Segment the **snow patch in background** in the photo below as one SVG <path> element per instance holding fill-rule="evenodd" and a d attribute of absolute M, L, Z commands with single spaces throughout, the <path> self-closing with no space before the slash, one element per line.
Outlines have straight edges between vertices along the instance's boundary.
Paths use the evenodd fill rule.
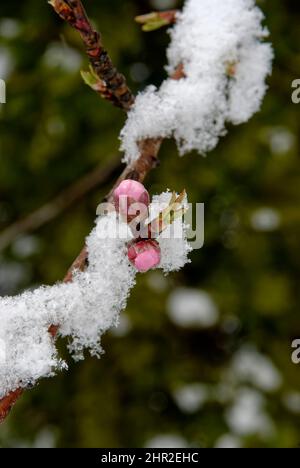
<path fill-rule="evenodd" d="M 179 288 L 170 294 L 167 305 L 167 309 L 169 317 L 174 324 L 183 328 L 189 327 L 208 328 L 213 326 L 217 323 L 219 316 L 218 308 L 211 297 L 207 292 L 190 288 Z"/>

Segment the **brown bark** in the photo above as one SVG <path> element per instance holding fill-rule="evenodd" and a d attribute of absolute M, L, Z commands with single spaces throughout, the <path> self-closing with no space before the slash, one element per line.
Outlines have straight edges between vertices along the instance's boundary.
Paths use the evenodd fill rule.
<path fill-rule="evenodd" d="M 122 108 L 126 111 L 129 110 L 134 101 L 134 97 L 129 88 L 124 77 L 114 66 L 107 52 L 103 46 L 101 35 L 94 30 L 82 4 L 80 0 L 51 0 L 50 3 L 61 18 L 67 22 L 78 31 L 85 45 L 87 54 L 92 68 L 94 72 L 99 78 L 99 82 L 97 88 L 102 97 L 110 101 L 115 105 Z"/>

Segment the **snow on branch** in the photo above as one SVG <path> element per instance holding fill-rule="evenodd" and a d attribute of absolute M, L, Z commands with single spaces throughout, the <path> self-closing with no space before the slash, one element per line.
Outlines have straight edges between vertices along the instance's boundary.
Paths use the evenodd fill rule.
<path fill-rule="evenodd" d="M 125 153 L 125 161 L 130 162 L 139 157 L 138 142 L 147 138 L 175 138 L 181 155 L 194 149 L 203 155 L 217 146 L 219 138 L 226 133 L 226 123 L 239 124 L 245 122 L 259 109 L 266 90 L 265 80 L 271 69 L 273 54 L 271 45 L 262 41 L 269 35 L 267 29 L 262 27 L 263 14 L 253 0 L 186 0 L 183 12 L 176 15 L 176 25 L 170 30 L 171 42 L 168 51 L 168 62 L 167 71 L 171 75 L 179 64 L 183 65 L 185 78 L 178 81 L 169 78 L 163 82 L 159 90 L 152 85 L 138 95 L 121 134 L 121 148 Z"/>
<path fill-rule="evenodd" d="M 68 367 L 58 355 L 53 338 L 49 332 L 51 325 L 57 327 L 59 337 L 70 337 L 69 348 L 75 359 L 82 359 L 84 349 L 88 349 L 92 355 L 98 356 L 102 353 L 100 338 L 110 328 L 117 325 L 120 313 L 125 307 L 131 289 L 134 285 L 137 269 L 132 266 L 127 256 L 128 243 L 134 239 L 127 223 L 119 219 L 118 212 L 114 211 L 110 214 L 97 218 L 96 226 L 86 240 L 88 255 L 88 266 L 86 270 L 73 272 L 73 281 L 68 283 L 60 283 L 51 287 L 41 287 L 14 297 L 0 297 L 0 339 L 2 354 L 0 362 L 0 398 L 19 388 L 25 388 L 34 384 L 42 377 L 52 377 L 57 371 Z M 180 218 L 174 222 L 181 230 L 182 236 L 171 238 L 161 235 L 157 240 L 161 254 L 160 262 L 158 267 L 167 272 L 181 268 L 188 261 L 187 256 L 190 248 L 185 238 L 185 229 Z M 155 198 L 153 206 L 156 211 L 171 198 L 171 194 L 167 192 Z"/>
<path fill-rule="evenodd" d="M 202 154 L 214 148 L 220 137 L 226 133 L 226 123 L 238 124 L 247 121 L 259 108 L 266 89 L 265 80 L 270 71 L 273 53 L 270 45 L 263 42 L 268 33 L 261 25 L 263 16 L 252 0 L 186 0 L 183 13 L 176 13 L 176 24 L 170 32 L 171 42 L 168 52 L 168 78 L 158 90 L 152 85 L 138 96 L 135 102 L 123 76 L 117 72 L 102 45 L 100 35 L 94 31 L 79 0 L 51 0 L 54 10 L 82 35 L 92 67 L 92 76 L 85 74 L 85 80 L 102 95 L 130 112 L 121 136 L 127 166 L 107 199 L 111 201 L 114 191 L 125 178 L 141 182 L 157 162 L 157 155 L 163 138 L 175 137 L 181 155 L 195 148 Z M 101 335 L 117 323 L 120 312 L 124 308 L 138 270 L 145 271 L 150 267 L 160 267 L 166 272 L 180 269 L 188 260 L 189 245 L 186 240 L 185 226 L 180 218 L 174 222 L 180 229 L 183 236 L 171 239 L 161 233 L 157 239 L 138 242 L 131 239 L 127 222 L 122 221 L 117 211 L 97 219 L 95 228 L 87 239 L 86 244 L 66 278 L 67 282 L 26 292 L 16 297 L 0 297 L 0 400 L 0 420 L 4 419 L 23 389 L 44 377 L 49 377 L 67 365 L 58 356 L 54 341 L 55 336 L 70 337 L 69 348 L 76 359 L 82 359 L 85 348 L 98 357 L 101 353 Z M 174 195 L 167 192 L 152 201 L 172 203 Z M 114 237 L 107 235 L 116 229 L 124 235 Z"/>

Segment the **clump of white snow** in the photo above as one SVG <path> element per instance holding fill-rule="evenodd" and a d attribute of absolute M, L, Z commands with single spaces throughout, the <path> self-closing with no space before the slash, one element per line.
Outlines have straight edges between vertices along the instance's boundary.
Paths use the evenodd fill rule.
<path fill-rule="evenodd" d="M 194 149 L 203 155 L 216 146 L 220 137 L 226 133 L 226 123 L 240 124 L 247 121 L 259 109 L 266 90 L 265 78 L 270 73 L 273 54 L 270 44 L 262 42 L 268 35 L 267 29 L 262 27 L 263 14 L 253 0 L 186 0 L 182 13 L 178 15 L 176 25 L 170 30 L 171 42 L 168 51 L 168 71 L 170 76 L 180 64 L 184 67 L 185 78 L 176 81 L 171 78 L 165 80 L 159 89 L 151 85 L 143 92 L 139 94 L 121 133 L 122 149 L 125 153 L 125 161 L 131 162 L 139 156 L 138 142 L 146 138 L 174 137 L 181 155 Z"/>
<path fill-rule="evenodd" d="M 69 347 L 75 359 L 82 359 L 84 349 L 88 349 L 92 355 L 99 356 L 102 352 L 100 340 L 102 334 L 112 327 L 118 324 L 120 312 L 125 308 L 128 296 L 135 283 L 136 272 L 127 257 L 127 243 L 131 238 L 127 224 L 120 221 L 116 211 L 97 219 L 96 226 L 86 240 L 88 255 L 88 267 L 84 272 L 76 271 L 72 283 L 60 283 L 51 287 L 41 287 L 14 297 L 0 297 L 0 398 L 17 388 L 33 384 L 42 377 L 50 377 L 58 370 L 67 367 L 57 354 L 54 341 L 48 330 L 51 325 L 58 325 L 58 335 L 70 338 Z M 187 260 L 188 245 L 184 236 L 184 229 L 182 229 L 183 238 L 176 240 L 178 249 L 179 261 L 174 250 L 163 248 L 161 268 L 167 271 L 175 270 Z M 182 224 L 182 220 L 176 221 Z"/>
<path fill-rule="evenodd" d="M 125 239 L 99 239 L 97 232 L 107 229 L 113 229 L 117 221 L 117 215 L 113 212 L 110 216 L 99 218 L 97 222 L 97 226 L 87 238 L 87 245 L 89 256 L 89 266 L 85 272 L 76 272 L 73 282 L 66 284 L 62 283 L 49 287 L 42 287 L 30 292 L 26 292 L 19 296 L 0 299 L 0 317 L 1 321 L 0 338 L 5 344 L 5 360 L 0 363 L 0 397 L 5 395 L 9 391 L 32 384 L 42 377 L 51 376 L 57 369 L 67 366 L 59 359 L 53 340 L 48 332 L 50 325 L 59 325 L 59 335 L 72 337 L 69 347 L 76 358 L 82 358 L 82 350 L 87 347 L 93 355 L 101 353 L 100 336 L 117 321 L 119 312 L 125 307 L 127 297 L 130 289 L 134 284 L 135 272 L 128 262 L 126 255 Z"/>

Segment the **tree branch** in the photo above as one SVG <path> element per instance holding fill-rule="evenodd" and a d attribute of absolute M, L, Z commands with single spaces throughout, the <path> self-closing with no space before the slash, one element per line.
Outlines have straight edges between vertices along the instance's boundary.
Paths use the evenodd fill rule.
<path fill-rule="evenodd" d="M 112 93 L 114 103 L 118 102 L 119 106 L 126 110 L 130 110 L 130 108 L 134 102 L 134 98 L 128 88 L 124 77 L 118 73 L 112 64 L 106 52 L 102 47 L 100 35 L 93 30 L 81 4 L 80 0 L 51 0 L 50 3 L 60 15 L 64 19 L 80 32 L 87 49 L 87 53 L 90 59 L 93 69 L 106 85 L 108 90 Z M 119 185 L 122 180 L 131 179 L 143 182 L 148 173 L 158 165 L 158 155 L 163 139 L 158 139 L 148 139 L 144 140 L 139 143 L 140 155 L 138 159 L 126 167 L 105 199 L 105 201 L 112 201 L 112 195 L 115 188 Z M 17 389 L 9 394 L 0 401 L 0 423 L 4 421 L 11 409 L 23 392 L 23 389 Z M 84 271 L 87 265 L 88 257 L 89 256 L 85 245 L 64 278 L 64 282 L 71 282 L 73 278 L 73 274 L 76 269 Z M 181 63 L 177 68 L 172 76 L 173 79 L 178 80 L 185 77 L 183 65 Z M 49 328 L 49 332 L 55 340 L 59 328 L 53 325 Z"/>
<path fill-rule="evenodd" d="M 105 199 L 105 201 L 112 201 L 114 189 L 119 185 L 122 180 L 131 179 L 143 182 L 148 173 L 158 165 L 158 155 L 163 139 L 148 139 L 140 142 L 140 157 L 130 165 L 126 166 L 124 170 Z M 0 401 L 0 423 L 4 421 L 12 408 L 24 391 L 23 389 L 17 389 L 9 394 Z M 87 265 L 88 257 L 89 256 L 85 245 L 68 271 L 64 279 L 64 282 L 72 282 L 74 271 L 79 270 L 84 271 Z M 180 65 L 176 71 L 174 72 L 173 79 L 180 79 L 184 77 L 184 71 L 182 66 Z M 53 325 L 48 329 L 54 340 L 58 331 L 58 327 Z"/>
<path fill-rule="evenodd" d="M 27 232 L 31 232 L 50 222 L 73 204 L 95 188 L 109 180 L 116 170 L 121 166 L 120 161 L 115 158 L 109 165 L 104 168 L 100 166 L 95 168 L 91 171 L 65 189 L 55 197 L 52 201 L 47 203 L 31 213 L 26 217 L 15 222 L 3 230 L 0 234 L 0 252 L 6 248 L 19 236 Z"/>
<path fill-rule="evenodd" d="M 90 75 L 90 79 L 98 77 L 98 81 L 94 82 L 92 87 L 104 98 L 110 101 L 115 105 L 122 108 L 126 111 L 129 110 L 134 101 L 134 97 L 129 88 L 123 75 L 116 70 L 107 52 L 103 46 L 101 36 L 98 32 L 94 30 L 82 4 L 80 0 L 50 0 L 49 2 L 60 17 L 71 25 L 74 29 L 78 31 L 85 45 L 87 54 L 94 74 Z M 89 78 L 85 73 L 84 78 L 87 83 Z"/>

